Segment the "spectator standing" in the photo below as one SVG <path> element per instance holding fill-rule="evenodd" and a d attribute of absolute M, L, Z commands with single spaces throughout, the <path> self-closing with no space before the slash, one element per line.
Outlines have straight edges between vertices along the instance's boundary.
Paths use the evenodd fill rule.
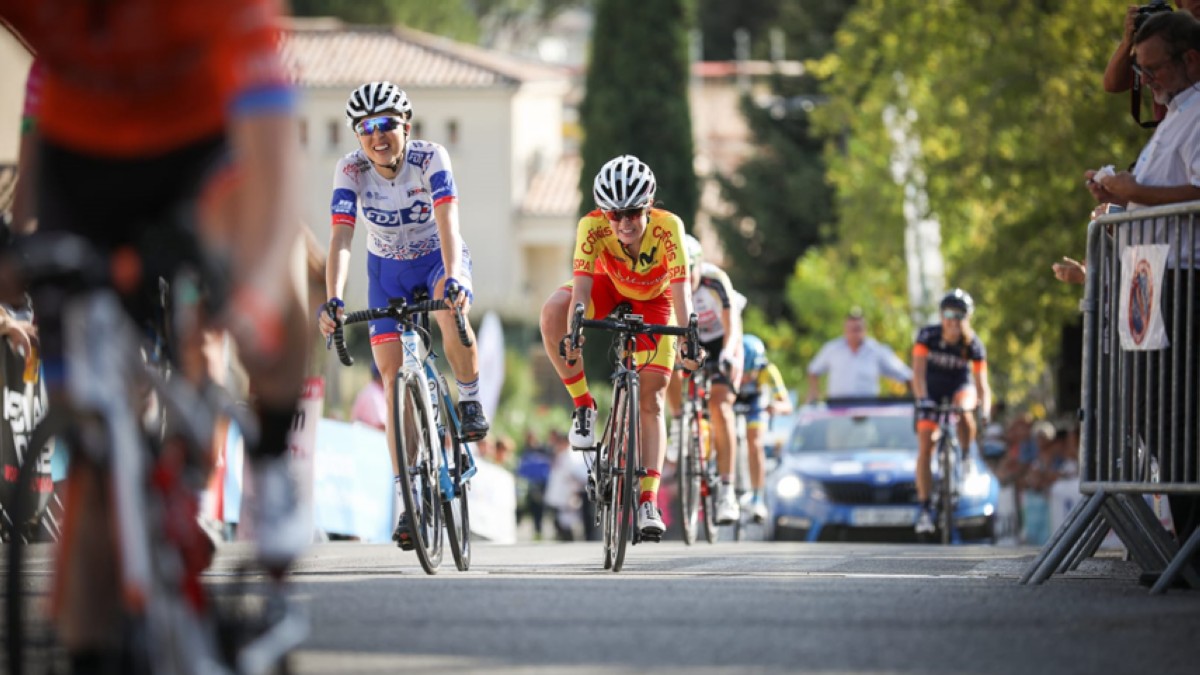
<path fill-rule="evenodd" d="M 891 349 L 867 335 L 866 321 L 861 309 L 855 307 L 849 311 L 844 321 L 844 336 L 828 341 L 819 351 L 808 367 L 809 387 L 806 403 L 818 401 L 821 376 L 828 375 L 826 398 L 876 396 L 879 391 L 879 380 L 881 375 L 910 386 L 913 372 Z"/>
<path fill-rule="evenodd" d="M 552 457 L 549 447 L 539 442 L 532 431 L 528 431 L 516 472 L 519 479 L 523 481 L 525 489 L 523 511 L 531 518 L 535 540 L 540 541 L 543 537 L 543 522 L 546 509 L 545 497 L 552 461 Z"/>

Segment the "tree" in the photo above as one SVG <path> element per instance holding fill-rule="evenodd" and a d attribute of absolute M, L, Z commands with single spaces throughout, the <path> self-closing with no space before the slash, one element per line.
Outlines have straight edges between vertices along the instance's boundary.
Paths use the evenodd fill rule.
<path fill-rule="evenodd" d="M 793 318 L 785 296 L 783 281 L 790 276 L 798 258 L 810 247 L 822 242 L 822 233 L 833 221 L 831 190 L 825 182 L 822 139 L 810 135 L 809 113 L 815 105 L 813 81 L 785 83 L 781 79 L 778 91 L 791 90 L 791 95 L 779 94 L 772 106 L 761 107 L 749 99 L 744 99 L 742 107 L 754 136 L 757 153 L 740 166 L 735 176 L 716 176 L 724 198 L 733 206 L 733 214 L 713 217 L 713 224 L 723 244 L 726 268 L 737 289 L 748 296 L 752 305 L 761 307 L 771 316 Z"/>
<path fill-rule="evenodd" d="M 407 0 L 356 0 L 349 2 L 342 0 L 290 0 L 292 14 L 296 16 L 332 16 L 353 24 L 390 25 L 401 24 L 420 30 L 467 42 L 476 42 L 479 34 L 479 22 L 465 0 L 441 0 L 437 2 L 430 2 Z"/>
<path fill-rule="evenodd" d="M 657 200 L 688 223 L 693 222 L 698 202 L 698 188 L 693 166 L 694 155 L 687 87 L 689 82 L 687 32 L 693 18 L 689 0 L 598 0 L 585 93 L 580 112 L 583 131 L 580 214 L 593 210 L 592 181 L 605 161 L 622 154 L 634 154 L 651 166 L 658 183 Z"/>
<path fill-rule="evenodd" d="M 1106 95 L 1099 86 L 1104 66 L 1120 35 L 1123 14 L 1114 7 L 1086 0 L 1016 3 L 931 3 L 915 0 L 860 0 L 837 34 L 837 50 L 818 65 L 831 103 L 818 113 L 819 126 L 830 138 L 826 153 L 836 196 L 838 250 L 867 267 L 891 270 L 890 298 L 904 298 L 902 189 L 893 179 L 890 161 L 894 148 L 881 120 L 887 107 L 909 111 L 919 138 L 930 206 L 940 221 L 950 284 L 968 289 L 977 301 L 976 325 L 988 347 L 994 384 L 1015 402 L 1044 380 L 1044 371 L 1057 349 L 1059 326 L 1076 318 L 1079 290 L 1054 281 L 1049 266 L 1063 255 L 1082 255 L 1091 200 L 1082 185 L 1082 171 L 1109 163 L 1122 165 L 1132 160 L 1147 136 L 1127 119 L 1127 98 Z"/>
<path fill-rule="evenodd" d="M 724 199 L 732 205 L 731 215 L 714 217 L 713 223 L 724 245 L 727 269 L 736 287 L 771 316 L 796 318 L 787 300 L 784 283 L 805 251 L 825 240 L 834 221 L 832 191 L 825 178 L 824 137 L 813 133 L 811 115 L 823 101 L 818 81 L 810 76 L 798 77 L 773 77 L 770 96 L 744 100 L 742 107 L 753 135 L 756 153 L 739 168 L 735 176 L 717 176 Z M 801 3 L 773 3 L 756 9 L 747 20 L 761 15 L 769 18 L 752 32 L 753 53 L 765 57 L 765 32 L 769 26 L 782 30 L 788 44 L 785 54 L 800 58 L 823 55 L 830 45 L 830 37 L 852 3 L 830 0 Z M 704 4 L 725 21 L 738 21 L 735 6 L 709 1 Z"/>

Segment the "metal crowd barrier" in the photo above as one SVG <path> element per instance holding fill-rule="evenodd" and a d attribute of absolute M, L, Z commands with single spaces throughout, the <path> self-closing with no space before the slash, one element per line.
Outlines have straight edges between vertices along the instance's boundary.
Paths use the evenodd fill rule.
<path fill-rule="evenodd" d="M 1200 548 L 1200 528 L 1180 547 L 1147 504 L 1144 495 L 1200 495 L 1200 352 L 1200 288 L 1195 266 L 1200 264 L 1200 205 L 1199 201 L 1104 215 L 1089 224 L 1086 291 L 1081 306 L 1084 316 L 1080 456 L 1081 492 L 1086 498 L 1079 501 L 1022 576 L 1021 583 L 1041 584 L 1053 574 L 1070 571 L 1096 552 L 1110 530 L 1116 533 L 1143 571 L 1162 573 L 1150 593 L 1161 593 L 1180 576 L 1194 589 L 1200 587 L 1200 579 L 1186 563 Z M 1157 324 L 1150 315 L 1130 309 L 1122 316 L 1122 257 L 1129 246 L 1166 244 L 1166 259 L 1161 280 L 1155 278 L 1144 261 L 1135 266 L 1142 283 L 1126 299 L 1131 308 L 1159 307 L 1169 347 L 1146 351 L 1123 349 L 1121 341 L 1122 318 L 1129 336 L 1148 337 L 1147 332 Z"/>

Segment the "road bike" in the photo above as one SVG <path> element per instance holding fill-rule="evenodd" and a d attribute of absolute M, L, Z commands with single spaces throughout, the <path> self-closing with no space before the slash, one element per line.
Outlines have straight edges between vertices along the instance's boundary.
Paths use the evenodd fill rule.
<path fill-rule="evenodd" d="M 635 523 L 640 479 L 647 474 L 641 462 L 639 391 L 639 369 L 645 365 L 636 363 L 638 335 L 665 335 L 685 337 L 684 358 L 691 360 L 696 356 L 693 351 L 699 343 L 696 331 L 696 316 L 692 316 L 687 327 L 644 323 L 643 316 L 631 313 L 628 305 L 620 305 L 605 319 L 585 319 L 585 305 L 577 303 L 572 314 L 569 338 L 571 349 L 578 349 L 582 327 L 612 331 L 615 362 L 611 408 L 598 444 L 586 456 L 589 474 L 586 490 L 589 498 L 596 504 L 596 522 L 602 530 L 605 569 L 618 572 L 623 568 L 627 544 L 652 539 L 650 535 L 642 533 Z"/>
<path fill-rule="evenodd" d="M 341 362 L 348 367 L 354 362 L 345 345 L 343 329 L 345 325 L 380 319 L 395 320 L 400 326 L 404 360 L 394 379 L 391 419 L 399 465 L 407 468 L 398 474 L 410 533 L 420 565 L 429 574 L 436 574 L 443 558 L 443 527 L 457 568 L 462 571 L 469 570 L 471 555 L 468 493 L 470 480 L 477 471 L 470 445 L 464 440 L 460 422 L 445 379 L 436 366 L 436 353 L 432 351 L 428 316 L 430 312 L 453 310 L 459 341 L 468 348 L 472 343 L 461 311 L 441 300 L 429 300 L 427 290 L 415 295 L 412 304 L 403 298 L 391 299 L 388 306 L 347 313 L 330 337 Z"/>
<path fill-rule="evenodd" d="M 945 545 L 957 540 L 958 533 L 955 527 L 955 515 L 961 490 L 962 468 L 965 458 L 959 444 L 957 433 L 957 423 L 959 416 L 972 412 L 944 402 L 933 409 L 938 425 L 938 435 L 932 459 L 936 469 L 933 473 L 933 484 L 931 494 L 931 508 L 935 514 L 935 523 L 941 543 Z"/>
<path fill-rule="evenodd" d="M 716 501 L 718 494 L 719 482 L 713 450 L 709 415 L 710 375 L 704 367 L 684 375 L 685 394 L 682 404 L 678 457 L 676 469 L 681 519 L 681 530 L 685 544 L 693 544 L 697 537 L 697 526 L 702 523 L 706 540 L 710 543 L 716 543 L 719 531 L 716 521 Z"/>
<path fill-rule="evenodd" d="M 29 281 L 73 292 L 61 311 L 66 363 L 64 400 L 56 400 L 31 436 L 27 452 L 34 457 L 57 438 L 70 460 L 64 533 L 56 552 L 54 583 L 59 602 L 76 606 L 74 623 L 96 626 L 116 639 L 122 673 L 260 673 L 275 668 L 286 669 L 286 655 L 308 632 L 282 613 L 287 603 L 280 585 L 268 582 L 262 602 L 240 571 L 233 583 L 205 584 L 200 576 L 213 556 L 213 545 L 197 524 L 198 498 L 211 452 L 215 423 L 221 415 L 236 420 L 249 444 L 257 441 L 257 423 L 217 387 L 196 388 L 183 377 L 170 376 L 147 356 L 153 348 L 109 283 L 109 260 L 76 235 L 49 233 L 28 249 L 20 268 Z M 44 609 L 45 576 L 24 569 L 29 549 L 20 535 L 8 543 L 5 589 L 5 648 L 9 673 L 56 672 L 64 658 Z M 174 325 L 198 325 L 200 277 L 185 270 L 171 280 Z M 27 497 L 37 461 L 25 461 L 18 473 L 13 520 L 26 523 L 34 506 Z M 162 417 L 143 414 L 151 398 L 162 408 Z M 267 615 L 274 611 L 278 622 L 268 624 Z M 79 618 L 81 605 L 93 612 Z"/>

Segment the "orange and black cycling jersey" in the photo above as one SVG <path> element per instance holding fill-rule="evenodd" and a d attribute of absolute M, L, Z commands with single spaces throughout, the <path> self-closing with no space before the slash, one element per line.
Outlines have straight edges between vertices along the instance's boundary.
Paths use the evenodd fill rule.
<path fill-rule="evenodd" d="M 683 223 L 674 213 L 659 209 L 651 209 L 640 249 L 635 255 L 629 255 L 621 244 L 612 225 L 600 210 L 595 210 L 583 217 L 578 224 L 573 268 L 575 276 L 605 275 L 612 281 L 616 289 L 622 296 L 643 302 L 666 294 L 672 282 L 686 281 L 688 266 L 687 253 L 682 245 Z"/>
<path fill-rule="evenodd" d="M 986 350 L 981 340 L 974 334 L 968 343 L 961 337 L 957 342 L 949 343 L 944 339 L 941 324 L 932 324 L 924 327 L 919 331 L 913 349 L 914 356 L 926 356 L 926 370 L 925 375 L 929 398 L 936 400 L 950 397 L 969 383 L 971 372 L 979 373 L 986 368 Z"/>
<path fill-rule="evenodd" d="M 34 50 L 45 69 L 37 125 L 42 136 L 64 147 L 101 156 L 134 157 L 163 152 L 221 134 L 229 117 L 247 111 L 291 108 L 294 91 L 279 55 L 278 0 L 113 0 L 85 2 L 78 0 L 0 0 L 0 17 Z"/>

